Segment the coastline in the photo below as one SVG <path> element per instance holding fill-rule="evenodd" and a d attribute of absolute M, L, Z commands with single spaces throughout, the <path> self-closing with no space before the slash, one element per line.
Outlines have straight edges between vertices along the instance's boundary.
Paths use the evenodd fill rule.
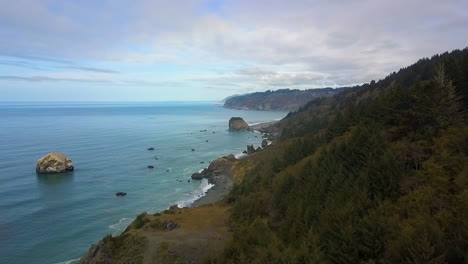
<path fill-rule="evenodd" d="M 205 195 L 199 198 L 192 203 L 189 207 L 196 207 L 215 203 L 221 201 L 229 192 L 232 188 L 234 183 L 233 184 L 232 174 L 222 174 L 216 177 L 218 178 L 214 181 L 212 181 L 213 186 L 205 193 Z"/>
<path fill-rule="evenodd" d="M 229 193 L 232 188 L 234 184 L 233 177 L 231 169 L 232 165 L 229 168 L 223 171 L 223 173 L 211 178 L 210 183 L 214 185 L 201 197 L 196 200 L 190 205 L 187 207 L 196 207 L 216 203 L 220 201 Z M 264 133 L 260 130 L 266 129 L 275 124 L 279 122 L 279 120 L 274 120 L 255 124 L 250 126 L 251 130 L 260 131 L 258 132 Z M 236 159 L 239 160 L 244 159 L 249 157 L 250 155 L 245 154 L 240 158 Z"/>
<path fill-rule="evenodd" d="M 180 208 L 176 205 L 172 205 L 166 210 L 151 215 L 145 212 L 141 214 L 128 225 L 125 231 L 121 234 L 115 237 L 111 236 L 107 236 L 92 246 L 84 256 L 77 260 L 71 260 L 71 263 L 101 263 L 95 261 L 112 261 L 113 253 L 108 249 L 114 246 L 113 239 L 131 239 L 127 242 L 135 246 L 135 252 L 146 252 L 141 244 L 133 244 L 138 237 L 146 239 L 149 238 L 148 243 L 156 245 L 169 240 L 173 242 L 174 234 L 178 237 L 177 245 L 172 247 L 168 252 L 171 254 L 187 247 L 192 248 L 197 252 L 191 252 L 200 255 L 216 248 L 219 244 L 210 245 L 208 251 L 205 244 L 203 248 L 198 248 L 199 244 L 193 244 L 193 238 L 202 237 L 204 241 L 210 241 L 206 236 L 210 236 L 214 235 L 220 238 L 217 240 L 229 239 L 230 235 L 229 231 L 225 225 L 228 215 L 226 206 L 220 203 L 229 193 L 234 186 L 233 173 L 232 168 L 239 160 L 246 159 L 255 153 L 242 155 L 238 158 L 231 154 L 212 161 L 201 179 L 207 179 L 209 184 L 213 186 L 206 191 L 204 195 L 195 200 L 192 204 Z M 174 225 L 177 230 L 166 234 L 165 229 L 149 231 L 147 230 L 160 218 L 167 218 L 166 222 Z M 266 134 L 259 129 L 264 129 L 278 122 L 276 120 L 257 124 L 251 127 L 251 130 L 256 130 L 261 133 Z M 178 255 L 187 257 L 192 260 L 201 258 L 185 252 L 183 249 Z M 190 228 L 191 225 L 206 225 L 202 231 Z M 138 226 L 141 222 L 143 218 L 152 223 L 144 226 Z M 208 216 L 209 221 L 194 221 L 194 219 L 198 219 L 202 216 Z M 181 219 L 180 214 L 187 215 Z M 215 220 L 221 217 L 223 221 Z M 194 218 L 193 214 L 199 214 Z"/>
<path fill-rule="evenodd" d="M 250 126 L 251 129 L 254 130 L 262 132 L 260 130 L 269 128 L 271 126 L 279 122 L 281 120 L 271 120 L 273 121 L 269 121 L 256 124 Z"/>

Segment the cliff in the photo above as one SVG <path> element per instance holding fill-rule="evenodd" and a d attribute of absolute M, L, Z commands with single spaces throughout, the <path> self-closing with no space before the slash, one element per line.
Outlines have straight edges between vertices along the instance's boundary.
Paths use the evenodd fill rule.
<path fill-rule="evenodd" d="M 240 162 L 234 175 L 235 185 L 228 199 L 232 207 L 230 221 L 234 239 L 227 244 L 221 254 L 214 254 L 207 263 L 467 263 L 468 259 L 468 148 L 468 48 L 424 59 L 383 79 L 348 89 L 334 96 L 314 99 L 267 130 L 276 135 L 276 143 Z"/>
<path fill-rule="evenodd" d="M 111 244 L 110 256 L 117 258 L 133 256 L 145 263 L 281 263 L 466 263 L 468 259 L 468 129 L 468 48 L 422 60 L 383 79 L 345 90 L 334 96 L 314 99 L 267 130 L 275 136 L 275 143 L 247 158 L 236 162 L 233 169 L 234 187 L 227 197 L 216 206 L 183 209 L 161 215 L 141 215 L 134 221 L 128 231 Z M 167 230 L 168 223 L 172 226 L 173 221 L 180 230 L 191 230 L 182 236 Z M 92 248 L 89 254 L 99 255 L 100 251 Z"/>
<path fill-rule="evenodd" d="M 236 96 L 228 97 L 224 103 L 224 107 L 233 109 L 248 110 L 288 110 L 286 111 L 296 110 L 311 100 L 315 98 L 323 97 L 333 95 L 342 90 L 342 89 L 323 88 L 325 89 L 294 90 L 286 89 L 272 91 L 260 92 Z"/>

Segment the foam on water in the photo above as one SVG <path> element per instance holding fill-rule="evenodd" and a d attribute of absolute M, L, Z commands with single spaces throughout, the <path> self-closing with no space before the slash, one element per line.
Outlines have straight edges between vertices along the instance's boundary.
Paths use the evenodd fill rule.
<path fill-rule="evenodd" d="M 243 153 L 239 153 L 234 155 L 236 159 L 241 159 L 247 156 L 247 154 Z"/>
<path fill-rule="evenodd" d="M 58 264 L 76 264 L 80 262 L 78 261 L 82 258 L 75 258 L 77 259 L 73 259 L 61 262 L 55 263 Z"/>
<path fill-rule="evenodd" d="M 186 195 L 189 197 L 176 202 L 179 208 L 188 207 L 193 204 L 196 200 L 206 195 L 206 192 L 213 187 L 214 187 L 214 184 L 210 184 L 207 179 L 202 179 L 201 188 L 201 189 L 191 193 L 191 194 Z"/>
<path fill-rule="evenodd" d="M 126 228 L 134 219 L 135 218 L 122 218 L 117 223 L 109 225 L 108 227 L 112 230 L 112 235 L 117 235 L 123 232 Z"/>

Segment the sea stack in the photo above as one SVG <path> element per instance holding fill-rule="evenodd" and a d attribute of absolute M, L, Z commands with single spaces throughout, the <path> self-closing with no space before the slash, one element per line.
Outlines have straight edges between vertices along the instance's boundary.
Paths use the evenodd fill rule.
<path fill-rule="evenodd" d="M 250 128 L 248 124 L 240 117 L 232 117 L 229 121 L 229 131 L 242 131 L 249 130 Z"/>
<path fill-rule="evenodd" d="M 73 171 L 74 170 L 74 166 L 72 162 L 68 157 L 61 153 L 54 152 L 48 154 L 37 161 L 36 170 L 36 172 L 41 173 L 57 173 Z"/>

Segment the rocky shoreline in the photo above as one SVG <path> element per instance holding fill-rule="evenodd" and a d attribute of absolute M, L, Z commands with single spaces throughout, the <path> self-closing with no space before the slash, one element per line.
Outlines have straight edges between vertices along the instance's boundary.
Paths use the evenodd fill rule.
<path fill-rule="evenodd" d="M 249 127 L 253 130 L 256 130 L 262 132 L 263 129 L 266 129 L 279 122 L 279 120 L 274 120 L 272 121 L 264 122 L 253 125 L 252 125 Z"/>
<path fill-rule="evenodd" d="M 223 199 L 224 196 L 227 195 L 232 188 L 234 183 L 232 178 L 232 174 L 227 175 L 223 174 L 218 177 L 218 179 L 213 184 L 215 185 L 205 193 L 205 195 L 194 201 L 190 207 L 196 207 L 215 203 Z"/>
<path fill-rule="evenodd" d="M 173 236 L 181 236 L 183 241 L 183 246 L 175 247 L 174 249 L 168 250 L 168 254 L 172 256 L 179 255 L 183 256 L 188 244 L 198 236 L 217 234 L 222 239 L 229 239 L 230 235 L 229 231 L 224 224 L 227 219 L 214 221 L 216 225 L 208 222 L 204 230 L 212 228 L 217 230 L 206 232 L 202 232 L 188 228 L 193 224 L 201 224 L 191 218 L 189 215 L 193 213 L 202 212 L 203 217 L 212 217 L 218 213 L 223 217 L 227 217 L 225 206 L 216 203 L 222 200 L 231 190 L 234 184 L 232 167 L 238 160 L 247 158 L 258 150 L 258 149 L 238 159 L 233 155 L 225 156 L 211 162 L 209 166 L 202 171 L 192 175 L 192 180 L 208 179 L 209 183 L 214 185 L 203 196 L 196 200 L 190 205 L 190 209 L 182 209 L 175 205 L 162 212 L 151 215 L 143 213 L 136 218 L 127 228 L 122 234 L 116 237 L 108 236 L 101 240 L 97 244 L 92 245 L 86 256 L 81 259 L 79 263 L 91 264 L 106 263 L 112 263 L 114 258 L 126 258 L 116 251 L 131 252 L 139 256 L 141 262 L 144 257 L 143 252 L 151 246 L 145 247 L 145 243 L 155 243 L 160 246 L 164 242 L 168 240 L 173 240 Z M 252 126 L 250 130 L 256 130 L 263 133 L 263 139 L 272 135 L 264 130 L 278 121 L 271 121 Z M 198 254 L 209 252 L 214 246 L 209 247 L 204 250 L 196 248 L 199 242 L 188 247 L 195 248 L 196 254 L 189 254 L 190 263 L 201 258 Z M 164 228 L 160 230 L 152 230 L 156 227 L 160 228 L 162 222 L 166 227 L 168 223 L 175 228 Z M 180 218 L 180 214 L 188 214 L 185 224 Z M 177 215 L 177 219 L 160 221 L 159 218 L 172 218 Z M 209 238 L 203 238 L 204 243 L 208 243 Z M 178 249 L 184 249 L 180 252 L 173 253 Z M 201 210 L 207 210 L 208 212 L 204 214 Z M 115 248 L 120 245 L 126 248 Z M 212 205 L 217 205 L 207 207 L 204 205 Z M 215 243 L 218 247 L 221 244 Z M 220 224 L 220 228 L 215 226 Z"/>
<path fill-rule="evenodd" d="M 223 168 L 222 169 L 222 173 L 215 175 L 210 175 L 206 177 L 212 185 L 213 184 L 215 185 L 207 191 L 204 196 L 201 197 L 194 201 L 190 207 L 196 207 L 204 205 L 213 204 L 220 201 L 229 193 L 232 188 L 234 183 L 233 179 L 232 166 L 236 160 L 232 154 L 230 155 L 216 160 L 211 163 L 206 173 L 210 174 L 209 169 L 211 167 L 217 167 L 220 165 L 215 165 L 216 161 L 227 159 L 233 161 L 233 162 Z M 268 138 L 268 140 L 272 140 L 270 132 L 268 129 L 270 128 L 279 121 L 275 120 L 276 121 L 271 121 L 265 122 L 250 126 L 250 129 L 261 132 L 264 138 Z M 253 153 L 249 152 L 244 156 L 238 159 L 244 159 Z M 262 147 L 264 148 L 266 146 L 262 141 Z M 205 172 L 202 170 L 201 174 Z M 251 146 L 247 146 L 248 149 Z"/>

